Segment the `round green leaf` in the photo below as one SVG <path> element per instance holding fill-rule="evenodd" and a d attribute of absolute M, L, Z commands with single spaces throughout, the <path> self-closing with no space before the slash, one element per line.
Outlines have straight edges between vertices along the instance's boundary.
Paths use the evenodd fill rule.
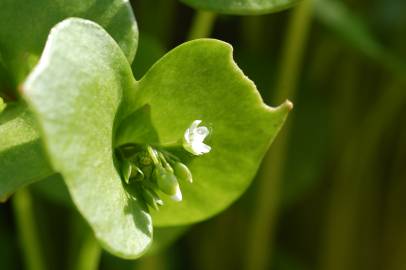
<path fill-rule="evenodd" d="M 289 101 L 275 109 L 264 104 L 254 84 L 242 72 L 234 62 L 232 56 L 232 46 L 218 40 L 202 39 L 186 43 L 171 51 L 153 66 L 139 82 L 136 101 L 134 109 L 149 106 L 150 126 L 154 127 L 162 145 L 181 140 L 187 128 L 196 119 L 203 120 L 202 124 L 211 128 L 211 134 L 206 143 L 212 147 L 212 151 L 187 163 L 193 175 L 193 184 L 180 181 L 183 198 L 183 202 L 174 202 L 167 198 L 163 207 L 158 211 L 152 211 L 154 226 L 163 226 L 187 224 L 203 220 L 223 210 L 239 197 L 251 182 L 267 149 L 283 123 L 291 106 Z"/>
<path fill-rule="evenodd" d="M 105 28 L 120 46 L 130 63 L 131 63 L 134 57 L 136 50 L 138 38 L 138 31 L 135 19 L 129 2 L 125 0 L 13 0 L 0 0 L 0 53 L 3 57 L 3 59 L 16 78 L 17 82 L 24 79 L 26 74 L 28 73 L 33 62 L 35 63 L 37 59 L 31 56 L 39 56 L 45 44 L 46 39 L 50 30 L 55 24 L 68 17 L 78 17 L 88 19 L 96 22 Z"/>
<path fill-rule="evenodd" d="M 130 66 L 119 46 L 114 41 L 99 25 L 83 19 L 71 18 L 60 23 L 52 29 L 39 63 L 24 84 L 24 96 L 37 117 L 42 133 L 42 137 L 54 169 L 62 175 L 71 195 L 73 201 L 94 231 L 97 238 L 106 249 L 119 256 L 127 258 L 136 258 L 144 252 L 151 242 L 152 230 L 151 218 L 144 208 L 144 204 L 125 190 L 115 163 L 112 145 L 115 121 L 127 114 L 128 106 L 121 100 L 130 101 L 135 82 L 132 75 Z"/>
<path fill-rule="evenodd" d="M 215 12 L 227 14 L 244 15 L 250 15 L 263 14 L 275 12 L 288 8 L 300 1 L 298 0 L 180 0 L 183 2 L 195 8 L 200 9 L 210 10 Z"/>
<path fill-rule="evenodd" d="M 0 202 L 5 200 L 15 191 L 23 186 L 51 175 L 53 171 L 47 160 L 46 154 L 44 152 L 40 141 L 38 132 L 32 115 L 26 107 L 20 104 L 9 104 L 4 112 L 0 113 Z"/>

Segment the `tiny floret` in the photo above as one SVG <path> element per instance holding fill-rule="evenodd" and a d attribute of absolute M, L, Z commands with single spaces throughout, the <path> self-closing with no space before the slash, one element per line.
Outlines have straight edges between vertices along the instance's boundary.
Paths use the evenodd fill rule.
<path fill-rule="evenodd" d="M 174 201 L 178 202 L 182 201 L 182 194 L 179 186 L 177 186 L 175 194 L 171 196 L 171 199 Z"/>
<path fill-rule="evenodd" d="M 183 147 L 189 152 L 195 155 L 201 155 L 210 152 L 211 148 L 211 147 L 203 143 L 204 139 L 209 135 L 209 130 L 207 127 L 203 126 L 198 127 L 200 126 L 198 125 L 203 121 L 199 120 L 195 120 L 187 130 L 185 131 L 183 141 Z"/>

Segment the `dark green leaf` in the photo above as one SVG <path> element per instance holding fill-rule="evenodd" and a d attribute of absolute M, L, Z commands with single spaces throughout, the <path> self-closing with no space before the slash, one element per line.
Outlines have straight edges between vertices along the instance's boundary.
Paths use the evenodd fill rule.
<path fill-rule="evenodd" d="M 134 57 L 136 50 L 138 38 L 138 31 L 132 9 L 128 1 L 122 0 L 99 0 L 95 1 L 91 0 L 0 0 L 0 52 L 7 67 L 14 76 L 17 83 L 22 81 L 35 63 L 43 48 L 47 37 L 51 28 L 57 23 L 62 20 L 69 17 L 79 17 L 88 19 L 96 22 L 105 28 L 120 46 L 130 63 L 131 63 Z"/>
<path fill-rule="evenodd" d="M 0 201 L 3 201 L 17 189 L 23 186 L 51 175 L 53 171 L 47 160 L 39 139 L 39 135 L 32 116 L 26 106 L 21 105 L 9 104 L 5 111 L 0 114 Z"/>
<path fill-rule="evenodd" d="M 214 11 L 220 13 L 231 14 L 244 15 L 248 15 L 263 14 L 275 12 L 288 8 L 300 1 L 298 0 L 181 0 L 182 2 L 198 9 L 204 9 Z"/>

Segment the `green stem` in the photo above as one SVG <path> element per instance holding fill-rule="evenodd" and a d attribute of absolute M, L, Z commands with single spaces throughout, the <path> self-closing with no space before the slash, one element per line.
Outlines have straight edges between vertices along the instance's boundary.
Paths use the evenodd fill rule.
<path fill-rule="evenodd" d="M 386 197 L 385 219 L 383 237 L 383 246 L 382 250 L 384 255 L 384 261 L 385 269 L 396 270 L 405 269 L 406 263 L 406 259 L 403 252 L 406 250 L 406 230 L 404 229 L 406 226 L 406 218 L 404 214 L 404 206 L 406 203 L 406 199 L 403 192 L 406 190 L 406 172 L 404 169 L 404 163 L 406 151 L 406 131 L 406 127 L 403 127 L 399 136 L 399 141 L 396 146 L 392 170 L 391 176 L 391 180 L 389 183 L 388 194 Z"/>
<path fill-rule="evenodd" d="M 192 23 L 192 25 L 188 36 L 187 39 L 190 40 L 201 38 L 209 37 L 212 31 L 216 17 L 216 13 L 206 11 L 202 11 L 198 10 L 196 14 Z"/>
<path fill-rule="evenodd" d="M 164 270 L 169 268 L 168 265 L 168 261 L 166 260 L 166 256 L 165 252 L 159 252 L 158 254 L 148 255 L 148 254 L 140 259 L 136 261 L 134 269 L 137 270 Z"/>
<path fill-rule="evenodd" d="M 31 194 L 27 189 L 21 189 L 17 192 L 16 192 L 13 198 L 13 205 L 16 222 L 19 235 L 19 239 L 24 256 L 25 263 L 28 270 L 44 270 L 46 265 L 43 258 L 43 251 L 40 244 L 39 240 L 39 236 L 34 216 L 34 212 Z"/>
<path fill-rule="evenodd" d="M 284 129 L 279 136 L 266 156 L 259 177 L 257 200 L 254 207 L 253 221 L 251 225 L 247 253 L 246 269 L 254 270 L 259 269 L 268 269 L 269 262 L 267 261 L 270 257 L 279 208 L 280 186 L 282 180 L 287 152 L 288 137 L 290 122 L 288 121 L 285 125 Z M 275 101 L 280 102 L 287 98 L 294 99 L 301 64 L 312 18 L 313 0 L 304 0 L 296 7 L 291 16 L 283 53 L 280 72 L 275 93 Z"/>
<path fill-rule="evenodd" d="M 264 43 L 264 33 L 263 29 L 264 23 L 264 16 L 245 16 L 241 18 L 242 22 L 242 41 L 244 50 L 249 50 L 250 52 L 257 53 L 261 52 L 262 46 Z"/>
<path fill-rule="evenodd" d="M 99 244 L 95 238 L 91 230 L 79 214 L 79 213 L 72 211 L 71 214 L 69 225 L 70 230 L 69 235 L 69 251 L 66 262 L 67 266 L 66 269 L 77 270 L 93 270 L 98 269 L 101 252 L 101 248 Z"/>
<path fill-rule="evenodd" d="M 303 56 L 312 18 L 313 4 L 313 0 L 303 0 L 294 10 L 289 23 L 287 36 L 284 44 L 280 72 L 275 91 L 275 102 L 281 102 L 288 98 L 294 98 L 296 90 L 298 76 L 300 71 Z"/>
<path fill-rule="evenodd" d="M 79 256 L 77 260 L 77 264 L 75 270 L 97 270 L 99 267 L 99 263 L 101 254 L 101 250 L 100 246 L 93 235 L 92 232 L 88 232 L 83 240 L 82 245 L 79 252 Z"/>
<path fill-rule="evenodd" d="M 352 136 L 348 136 L 349 142 L 344 150 L 339 164 L 338 172 L 333 180 L 332 185 L 333 186 L 328 209 L 325 237 L 320 269 L 327 270 L 352 269 L 359 269 L 354 264 L 357 260 L 353 255 L 358 253 L 359 247 L 353 242 L 359 237 L 358 233 L 360 228 L 364 231 L 362 214 L 366 212 L 362 207 L 362 202 L 367 200 L 372 194 L 374 183 L 369 180 L 376 171 L 372 170 L 376 167 L 374 162 L 379 156 L 377 150 L 382 137 L 390 126 L 394 124 L 391 120 L 400 112 L 406 98 L 403 82 L 396 82 L 383 91 L 382 95 L 367 115 L 364 121 Z"/>

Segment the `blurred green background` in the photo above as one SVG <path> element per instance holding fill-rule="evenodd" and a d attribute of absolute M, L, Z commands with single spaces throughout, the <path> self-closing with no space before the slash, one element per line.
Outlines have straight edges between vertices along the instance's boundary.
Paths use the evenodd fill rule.
<path fill-rule="evenodd" d="M 241 16 L 223 15 L 194 10 L 174 0 L 133 0 L 132 4 L 140 31 L 140 44 L 133 67 L 136 78 L 141 78 L 151 65 L 169 50 L 189 39 L 201 37 L 211 37 L 230 42 L 234 48 L 234 58 L 246 75 L 254 81 L 268 105 L 277 105 L 287 98 L 293 101 L 295 107 L 282 131 L 271 148 L 255 180 L 243 197 L 225 212 L 205 222 L 188 227 L 158 228 L 155 234 L 156 241 L 151 252 L 136 261 L 120 260 L 99 249 L 92 238 L 88 239 L 88 229 L 76 212 L 69 206 L 69 197 L 55 197 L 45 192 L 50 185 L 63 189 L 59 183 L 46 182 L 33 185 L 29 198 L 35 207 L 25 214 L 33 217 L 48 269 L 125 269 L 158 270 L 186 269 L 209 270 L 213 269 L 338 270 L 401 270 L 406 269 L 406 17 L 406 0 L 304 0 L 298 5 L 282 12 L 258 16 Z M 18 224 L 23 218 L 13 210 L 27 202 L 10 200 L 0 206 L 0 269 L 25 269 L 22 249 L 19 242 Z"/>

